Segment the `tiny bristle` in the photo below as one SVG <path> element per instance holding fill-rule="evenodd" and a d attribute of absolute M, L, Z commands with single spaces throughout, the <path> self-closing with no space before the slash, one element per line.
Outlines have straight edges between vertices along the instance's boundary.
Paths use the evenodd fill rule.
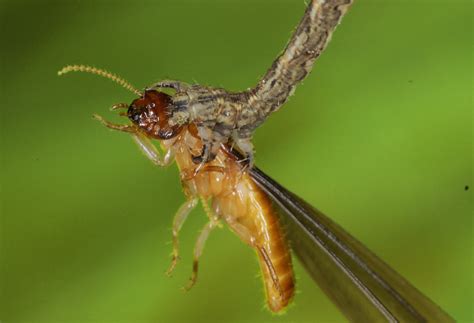
<path fill-rule="evenodd" d="M 60 76 L 70 72 L 84 72 L 93 74 L 101 76 L 109 79 L 117 83 L 123 87 L 133 92 L 139 96 L 143 94 L 139 91 L 123 78 L 106 70 L 90 66 L 84 65 L 69 65 L 64 67 L 56 73 Z"/>

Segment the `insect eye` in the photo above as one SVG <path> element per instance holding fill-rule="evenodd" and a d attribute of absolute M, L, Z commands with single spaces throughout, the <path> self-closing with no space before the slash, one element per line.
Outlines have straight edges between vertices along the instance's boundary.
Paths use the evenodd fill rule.
<path fill-rule="evenodd" d="M 138 108 L 132 104 L 128 109 L 127 113 L 128 117 L 132 122 L 137 123 L 139 122 L 142 111 Z"/>

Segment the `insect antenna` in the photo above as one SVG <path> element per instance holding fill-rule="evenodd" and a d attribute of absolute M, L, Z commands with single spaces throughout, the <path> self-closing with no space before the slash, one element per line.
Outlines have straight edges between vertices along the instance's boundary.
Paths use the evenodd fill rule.
<path fill-rule="evenodd" d="M 117 75 L 103 69 L 96 68 L 91 66 L 83 65 L 67 65 L 57 72 L 59 76 L 71 72 L 84 72 L 93 74 L 101 76 L 109 79 L 117 83 L 128 90 L 138 95 L 138 96 L 142 96 L 142 92 L 141 92 L 134 87 L 128 82 L 124 79 Z"/>

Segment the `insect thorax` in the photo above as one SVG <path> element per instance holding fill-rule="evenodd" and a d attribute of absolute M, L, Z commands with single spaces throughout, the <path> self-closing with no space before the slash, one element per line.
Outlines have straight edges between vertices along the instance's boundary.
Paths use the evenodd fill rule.
<path fill-rule="evenodd" d="M 242 140 L 250 140 L 253 132 L 266 118 L 264 111 L 255 108 L 252 104 L 256 99 L 248 92 L 229 92 L 224 89 L 218 88 L 213 88 L 197 85 L 193 85 L 184 88 L 176 93 L 172 98 L 171 109 L 174 113 L 170 119 L 170 124 L 176 124 L 193 123 L 197 126 L 199 135 L 202 140 L 204 145 L 210 149 L 210 154 L 208 160 L 212 159 L 220 144 L 232 141 L 238 146 Z M 248 156 L 252 154 L 252 149 L 248 145 L 240 147 L 244 154 Z"/>

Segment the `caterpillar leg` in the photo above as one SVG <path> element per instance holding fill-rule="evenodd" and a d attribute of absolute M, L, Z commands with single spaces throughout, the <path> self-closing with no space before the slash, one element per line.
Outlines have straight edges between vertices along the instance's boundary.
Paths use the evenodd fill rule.
<path fill-rule="evenodd" d="M 171 274 L 179 260 L 179 241 L 178 237 L 180 229 L 181 229 L 183 224 L 187 218 L 191 210 L 195 208 L 199 200 L 198 198 L 194 198 L 185 202 L 178 210 L 173 220 L 172 235 L 173 235 L 172 242 L 173 246 L 172 257 L 172 261 L 169 268 L 166 272 L 167 275 L 171 275 Z"/>
<path fill-rule="evenodd" d="M 246 157 L 238 162 L 245 164 L 243 168 L 244 170 L 248 168 L 249 169 L 253 167 L 254 161 L 254 148 L 251 137 L 244 138 L 240 138 L 237 136 L 233 136 L 234 143 L 241 151 L 244 155 Z"/>

